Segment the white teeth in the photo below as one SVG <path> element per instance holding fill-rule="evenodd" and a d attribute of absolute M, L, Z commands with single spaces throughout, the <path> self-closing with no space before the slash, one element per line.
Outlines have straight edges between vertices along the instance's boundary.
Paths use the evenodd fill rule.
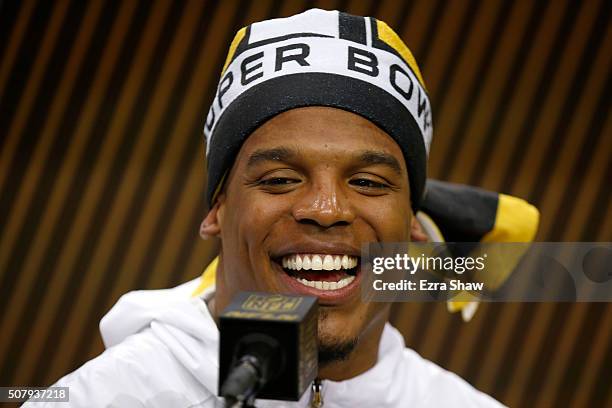
<path fill-rule="evenodd" d="M 283 257 L 281 261 L 282 267 L 292 270 L 326 270 L 328 271 L 346 269 L 351 269 L 357 266 L 358 262 L 358 258 L 353 256 L 343 255 L 315 254 L 300 255 L 296 254 Z"/>
<path fill-rule="evenodd" d="M 341 257 L 337 255 L 335 256 L 334 257 L 334 263 L 333 268 L 336 270 L 340 270 L 342 266 L 341 259 Z"/>
<path fill-rule="evenodd" d="M 341 289 L 341 288 L 345 287 L 351 283 L 355 278 L 354 276 L 349 276 L 344 278 L 337 282 L 319 281 L 311 281 L 301 278 L 297 278 L 297 281 L 306 286 L 316 288 L 316 289 L 328 291 Z"/>
<path fill-rule="evenodd" d="M 326 270 L 334 270 L 334 264 L 333 257 L 330 255 L 325 255 L 324 259 L 323 260 L 323 269 Z"/>
<path fill-rule="evenodd" d="M 315 254 L 287 255 L 281 259 L 281 263 L 284 268 L 292 270 L 323 270 L 330 271 L 334 270 L 351 269 L 357 266 L 358 262 L 358 258 L 353 256 L 343 255 Z M 338 282 L 319 280 L 312 281 L 302 278 L 296 278 L 302 285 L 325 291 L 331 291 L 340 289 L 350 284 L 355 278 L 355 276 L 347 276 Z"/>

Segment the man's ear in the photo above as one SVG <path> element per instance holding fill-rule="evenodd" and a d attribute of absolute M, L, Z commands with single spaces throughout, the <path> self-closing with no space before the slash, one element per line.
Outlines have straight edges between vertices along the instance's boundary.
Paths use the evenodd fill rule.
<path fill-rule="evenodd" d="M 429 239 L 421 225 L 416 216 L 412 216 L 411 229 L 411 241 L 422 242 L 427 242 Z"/>
<path fill-rule="evenodd" d="M 208 213 L 201 223 L 199 232 L 201 237 L 205 240 L 212 237 L 217 237 L 220 233 L 220 226 L 222 222 L 223 213 L 223 209 L 221 207 L 222 200 L 218 199 L 209 211 Z"/>

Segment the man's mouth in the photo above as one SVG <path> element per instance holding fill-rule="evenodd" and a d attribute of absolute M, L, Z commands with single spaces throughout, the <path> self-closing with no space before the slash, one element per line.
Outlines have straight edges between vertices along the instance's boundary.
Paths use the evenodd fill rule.
<path fill-rule="evenodd" d="M 302 285 L 319 290 L 326 291 L 333 291 L 341 289 L 349 285 L 354 281 L 357 271 L 359 263 L 359 257 L 343 254 L 291 254 L 282 257 L 280 261 L 285 272 Z"/>

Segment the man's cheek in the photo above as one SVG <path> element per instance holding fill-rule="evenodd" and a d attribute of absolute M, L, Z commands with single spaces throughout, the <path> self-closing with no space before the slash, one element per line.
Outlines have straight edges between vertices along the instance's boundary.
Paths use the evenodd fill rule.
<path fill-rule="evenodd" d="M 405 212 L 396 210 L 394 211 L 387 211 L 379 215 L 376 226 L 377 225 L 385 241 L 404 241 L 409 239 L 410 235 L 411 213 L 408 211 Z"/>
<path fill-rule="evenodd" d="M 402 216 L 401 212 L 383 212 L 371 216 L 365 220 L 365 221 L 373 232 L 369 234 L 361 234 L 369 242 L 379 241 L 388 242 L 399 242 L 408 240 L 410 236 L 410 216 Z"/>
<path fill-rule="evenodd" d="M 286 195 L 266 195 L 265 199 L 260 197 L 259 199 L 253 199 L 251 203 L 253 215 L 258 217 L 258 219 L 276 219 L 284 215 L 291 213 L 291 203 Z"/>

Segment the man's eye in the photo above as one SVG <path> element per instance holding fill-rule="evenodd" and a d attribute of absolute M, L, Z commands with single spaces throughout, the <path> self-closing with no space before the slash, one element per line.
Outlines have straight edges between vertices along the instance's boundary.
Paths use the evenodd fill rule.
<path fill-rule="evenodd" d="M 365 179 L 362 178 L 358 179 L 354 179 L 349 182 L 352 185 L 364 188 L 370 188 L 383 189 L 389 187 L 387 184 L 382 183 L 368 179 Z"/>
<path fill-rule="evenodd" d="M 287 185 L 299 182 L 299 180 L 289 178 L 275 177 L 274 178 L 270 178 L 262 180 L 258 183 L 261 185 L 268 186 L 280 186 Z"/>

